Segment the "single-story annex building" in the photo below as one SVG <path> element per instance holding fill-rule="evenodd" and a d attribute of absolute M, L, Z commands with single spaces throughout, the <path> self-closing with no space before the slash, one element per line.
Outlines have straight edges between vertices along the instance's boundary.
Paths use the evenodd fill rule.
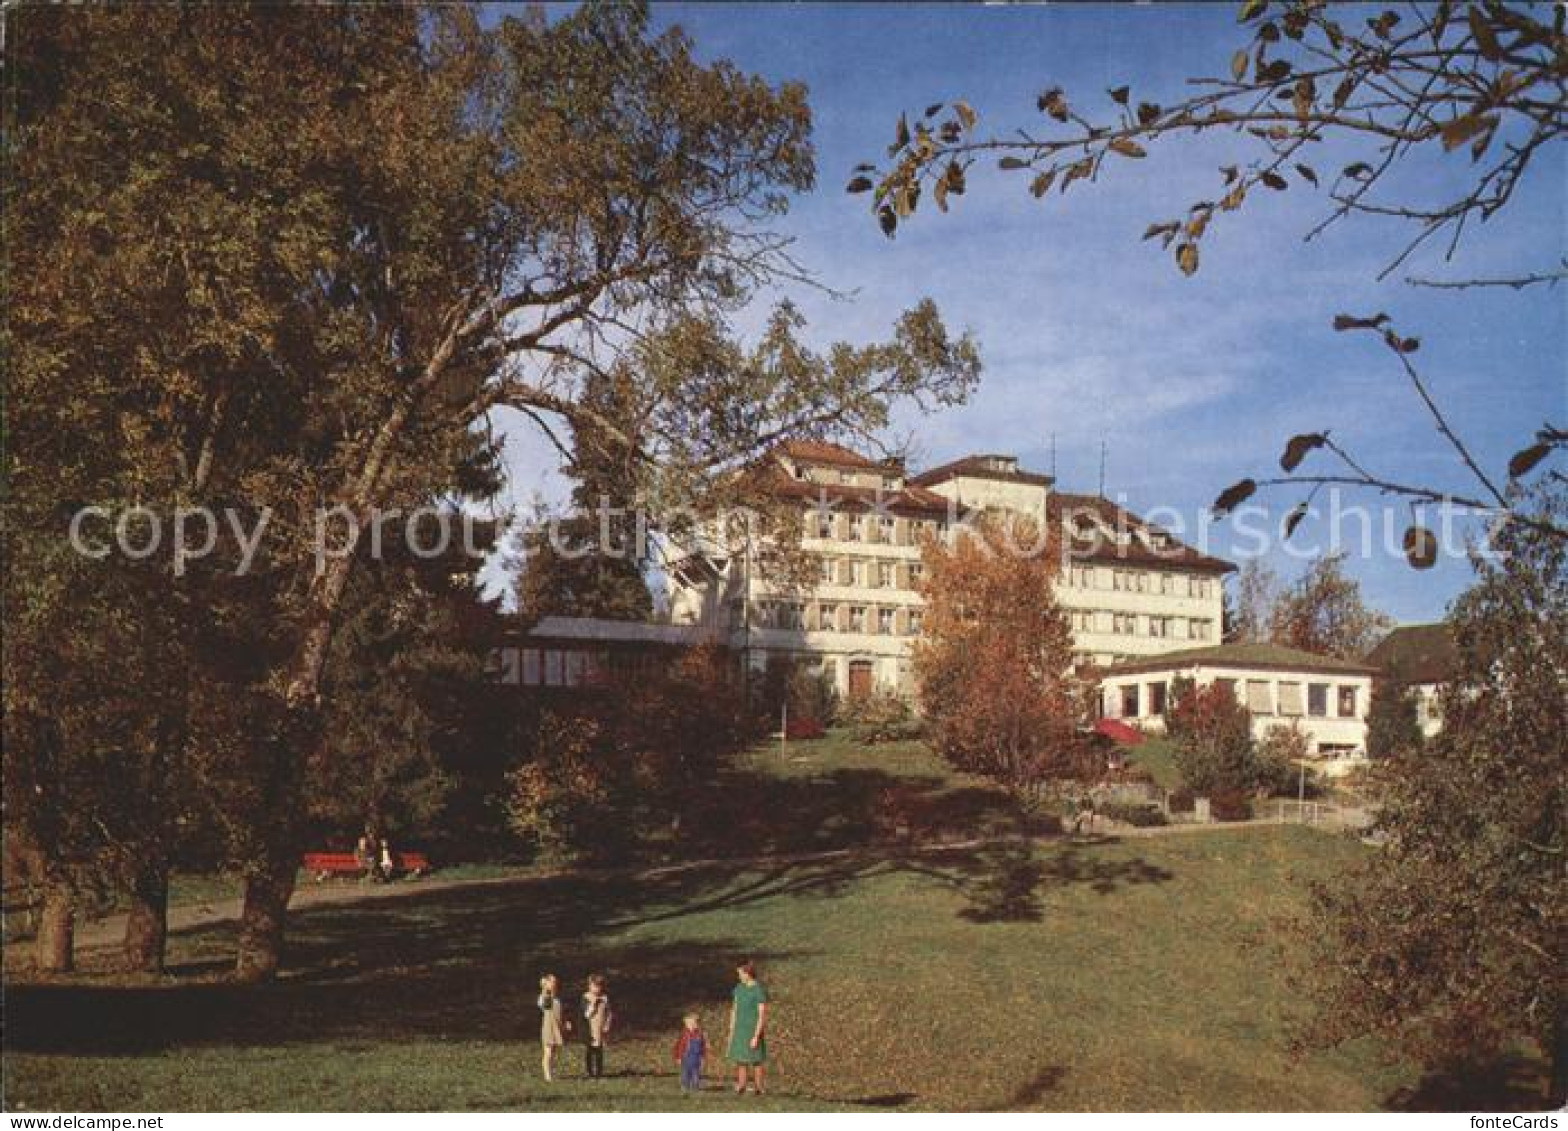
<path fill-rule="evenodd" d="M 1364 754 L 1366 739 L 1366 720 L 1375 668 L 1370 664 L 1314 654 L 1274 644 L 1240 643 L 1181 650 L 1132 660 L 1102 670 L 1100 715 L 1129 722 L 1151 731 L 1162 731 L 1172 682 L 1183 677 L 1203 686 L 1216 682 L 1230 687 L 1237 698 L 1252 713 L 1254 736 L 1260 739 L 1273 725 L 1299 723 L 1317 756 L 1331 757 Z"/>

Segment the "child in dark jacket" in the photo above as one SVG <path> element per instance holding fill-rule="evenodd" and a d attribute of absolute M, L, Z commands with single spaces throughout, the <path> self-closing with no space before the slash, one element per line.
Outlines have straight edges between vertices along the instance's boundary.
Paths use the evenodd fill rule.
<path fill-rule="evenodd" d="M 697 1013 L 687 1013 L 683 1019 L 683 1029 L 674 1047 L 674 1057 L 680 1068 L 681 1089 L 686 1092 L 700 1091 L 702 1086 L 702 1070 L 707 1057 L 707 1039 L 700 1026 L 700 1020 Z"/>

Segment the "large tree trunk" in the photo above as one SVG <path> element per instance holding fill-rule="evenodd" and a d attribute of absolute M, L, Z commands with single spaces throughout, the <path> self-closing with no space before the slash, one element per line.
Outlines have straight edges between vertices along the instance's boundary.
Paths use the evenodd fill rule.
<path fill-rule="evenodd" d="M 1560 1110 L 1568 1105 L 1568 1005 L 1559 1005 L 1556 1010 L 1551 1038 L 1551 1046 L 1546 1050 L 1552 1064 L 1548 1086 L 1547 1109 Z"/>
<path fill-rule="evenodd" d="M 128 893 L 130 902 L 122 946 L 125 964 L 129 970 L 150 973 L 161 973 L 164 967 L 167 934 L 168 878 L 167 869 L 160 867 L 149 867 L 136 876 Z"/>
<path fill-rule="evenodd" d="M 252 983 L 271 979 L 281 966 L 287 908 L 295 883 L 297 860 L 291 855 L 285 860 L 272 860 L 263 871 L 252 874 L 246 881 L 236 957 L 235 976 L 238 981 Z"/>
<path fill-rule="evenodd" d="M 76 903 L 75 893 L 70 886 L 59 881 L 48 881 L 45 888 L 36 942 L 36 960 L 39 971 L 50 973 L 67 973 L 74 969 L 74 934 Z"/>

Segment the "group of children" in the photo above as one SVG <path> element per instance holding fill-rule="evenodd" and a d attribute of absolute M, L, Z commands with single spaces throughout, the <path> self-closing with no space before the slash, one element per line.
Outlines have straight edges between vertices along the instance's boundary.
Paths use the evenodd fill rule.
<path fill-rule="evenodd" d="M 588 977 L 579 1008 L 585 1051 L 585 1067 L 588 1078 L 601 1078 L 604 1073 L 604 1050 L 614 1021 L 603 975 L 594 974 Z M 558 1055 L 574 1025 L 573 1019 L 568 1017 L 555 975 L 549 974 L 541 978 L 538 1005 L 541 1015 L 542 1070 L 545 1081 L 553 1083 Z M 702 1089 L 702 1075 L 709 1056 L 709 1042 L 696 1012 L 688 1012 L 683 1018 L 682 1029 L 674 1047 L 674 1058 L 679 1068 L 680 1085 L 683 1092 L 696 1092 Z M 754 1090 L 761 1091 L 761 1060 L 760 1027 L 758 1023 L 755 1039 L 749 1040 L 746 1056 L 737 1058 L 752 1063 L 755 1078 Z M 749 976 L 750 962 L 743 967 Z M 742 1068 L 741 1081 L 746 1079 Z M 753 984 L 748 977 L 745 984 Z"/>
<path fill-rule="evenodd" d="M 586 1074 L 591 1078 L 601 1078 L 604 1071 L 604 1050 L 613 1021 L 605 980 L 601 974 L 589 975 L 580 1006 L 585 1053 Z M 541 977 L 538 1004 L 541 1015 L 542 1070 L 545 1081 L 553 1081 L 556 1056 L 565 1043 L 566 1034 L 573 1030 L 573 1021 L 567 1017 L 559 992 L 559 982 L 554 974 Z"/>

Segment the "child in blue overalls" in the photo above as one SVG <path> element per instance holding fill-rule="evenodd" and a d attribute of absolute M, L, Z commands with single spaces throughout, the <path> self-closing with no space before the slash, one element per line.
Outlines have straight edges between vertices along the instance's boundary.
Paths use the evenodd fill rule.
<path fill-rule="evenodd" d="M 686 1092 L 700 1091 L 702 1086 L 702 1069 L 707 1056 L 707 1039 L 701 1028 L 698 1015 L 694 1012 L 686 1014 L 683 1020 L 683 1028 L 675 1046 L 675 1059 L 680 1067 L 681 1089 Z"/>

